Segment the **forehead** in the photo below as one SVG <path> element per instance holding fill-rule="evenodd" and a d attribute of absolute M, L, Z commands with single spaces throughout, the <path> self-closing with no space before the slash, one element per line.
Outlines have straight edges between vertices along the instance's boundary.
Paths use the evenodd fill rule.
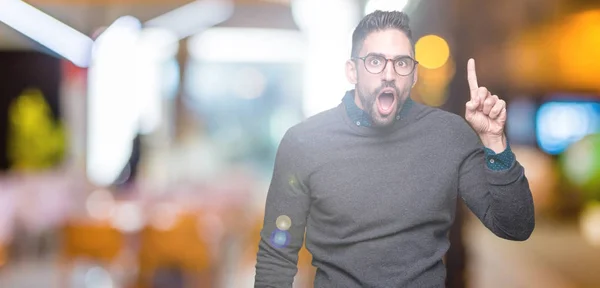
<path fill-rule="evenodd" d="M 362 56 L 372 53 L 384 54 L 387 57 L 393 57 L 401 55 L 412 55 L 411 50 L 412 50 L 410 41 L 404 32 L 394 29 L 387 29 L 385 30 L 372 32 L 366 37 L 359 55 Z"/>

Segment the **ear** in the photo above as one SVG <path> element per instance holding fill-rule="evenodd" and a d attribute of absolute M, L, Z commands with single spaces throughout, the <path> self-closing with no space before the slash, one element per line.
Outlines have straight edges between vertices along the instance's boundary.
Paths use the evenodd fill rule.
<path fill-rule="evenodd" d="M 347 80 L 348 80 L 350 84 L 355 85 L 356 85 L 358 80 L 357 74 L 357 70 L 356 63 L 352 60 L 350 59 L 346 61 L 346 68 L 345 68 Z"/>

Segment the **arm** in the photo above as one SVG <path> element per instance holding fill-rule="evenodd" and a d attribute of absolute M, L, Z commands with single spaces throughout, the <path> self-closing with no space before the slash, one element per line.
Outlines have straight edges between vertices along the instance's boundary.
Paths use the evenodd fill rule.
<path fill-rule="evenodd" d="M 481 144 L 479 137 L 472 131 L 467 131 L 468 135 L 463 138 L 466 142 L 464 147 L 471 147 L 465 152 L 465 157 L 459 171 L 459 194 L 469 208 L 481 221 L 484 225 L 496 235 L 504 239 L 522 241 L 527 240 L 533 231 L 535 225 L 533 201 L 528 182 L 525 176 L 523 167 L 518 163 L 509 147 L 499 154 L 495 154 Z M 503 165 L 494 165 L 503 160 L 509 160 Z M 494 163 L 489 163 L 492 158 Z"/>
<path fill-rule="evenodd" d="M 307 188 L 306 181 L 305 164 L 306 158 L 301 151 L 301 147 L 288 131 L 281 142 L 276 157 L 274 169 L 266 201 L 265 215 L 263 228 L 260 234 L 261 238 L 257 258 L 255 282 L 255 287 L 292 287 L 293 279 L 297 272 L 298 252 L 304 242 L 305 228 L 310 202 L 310 195 Z M 278 217 L 284 229 L 286 223 L 289 229 L 285 231 L 278 229 Z"/>
<path fill-rule="evenodd" d="M 533 201 L 528 182 L 524 174 L 524 168 L 514 158 L 512 151 L 506 151 L 508 147 L 504 131 L 506 119 L 506 103 L 497 96 L 490 93 L 487 88 L 478 86 L 474 59 L 470 59 L 467 64 L 467 77 L 471 95 L 470 100 L 466 104 L 465 119 L 473 129 L 466 129 L 467 125 L 461 124 L 458 135 L 460 146 L 466 148 L 459 171 L 459 193 L 467 205 L 482 222 L 485 226 L 498 236 L 506 239 L 523 241 L 529 238 L 535 226 Z M 505 165 L 494 165 L 497 160 L 506 160 Z"/>

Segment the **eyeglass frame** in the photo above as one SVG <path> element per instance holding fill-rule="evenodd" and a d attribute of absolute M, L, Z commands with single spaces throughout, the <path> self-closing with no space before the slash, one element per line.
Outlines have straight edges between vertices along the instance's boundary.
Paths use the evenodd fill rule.
<path fill-rule="evenodd" d="M 398 75 L 401 76 L 407 76 L 412 74 L 419 63 L 418 61 L 410 56 L 406 55 L 398 56 L 394 58 L 387 58 L 383 55 L 379 54 L 374 54 L 370 53 L 365 56 L 361 57 L 352 57 L 351 59 L 355 60 L 358 59 L 363 60 L 363 63 L 366 71 L 372 74 L 381 74 L 387 67 L 388 62 L 392 60 L 394 72 Z M 366 66 L 366 58 L 373 56 L 380 57 L 386 60 L 384 65 L 381 71 L 376 73 L 371 72 Z M 405 75 L 398 73 L 394 64 L 395 61 L 402 59 L 406 59 L 406 58 L 410 59 L 414 62 L 414 66 L 412 68 L 410 72 Z"/>

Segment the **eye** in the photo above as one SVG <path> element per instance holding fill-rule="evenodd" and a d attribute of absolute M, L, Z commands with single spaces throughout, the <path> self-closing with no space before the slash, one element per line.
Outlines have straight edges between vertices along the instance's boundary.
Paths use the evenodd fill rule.
<path fill-rule="evenodd" d="M 381 65 L 382 61 L 380 59 L 376 58 L 372 58 L 369 60 L 369 64 L 373 66 L 376 66 Z"/>
<path fill-rule="evenodd" d="M 409 64 L 407 60 L 405 59 L 400 59 L 396 60 L 396 66 L 401 67 L 399 68 L 404 68 L 409 66 Z"/>

